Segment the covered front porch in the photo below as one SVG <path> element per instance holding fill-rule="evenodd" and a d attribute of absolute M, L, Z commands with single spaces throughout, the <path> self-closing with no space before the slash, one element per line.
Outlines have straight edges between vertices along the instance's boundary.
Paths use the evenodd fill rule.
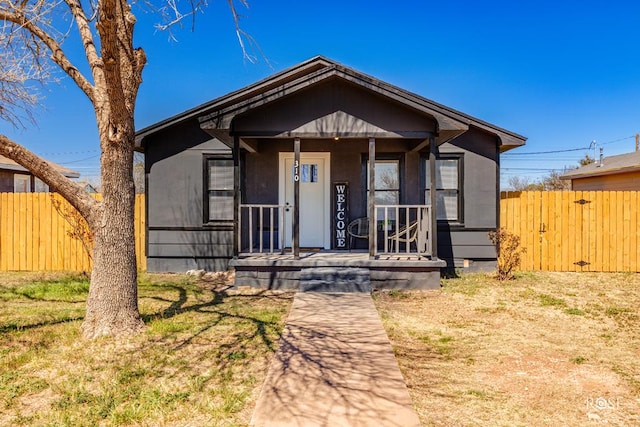
<path fill-rule="evenodd" d="M 439 192 L 436 183 L 438 147 L 469 129 L 466 123 L 451 119 L 441 112 L 409 103 L 390 88 L 344 68 L 331 66 L 284 83 L 288 90 L 273 89 L 198 119 L 201 128 L 232 148 L 233 172 L 233 257 L 229 265 L 237 270 L 236 283 L 271 288 L 296 288 L 305 286 L 305 282 L 363 282 L 365 287 L 430 288 L 439 286 L 439 271 L 446 264 L 438 258 L 436 203 Z M 217 184 L 217 174 L 232 175 L 217 168 L 213 158 L 209 169 L 210 195 L 209 206 L 218 206 L 217 197 L 227 196 L 228 186 Z M 449 179 L 459 189 L 458 172 Z M 459 198 L 451 202 L 457 211 Z"/>

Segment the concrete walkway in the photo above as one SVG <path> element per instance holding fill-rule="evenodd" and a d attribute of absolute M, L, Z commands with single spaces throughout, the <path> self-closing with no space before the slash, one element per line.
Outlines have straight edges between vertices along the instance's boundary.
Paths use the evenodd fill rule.
<path fill-rule="evenodd" d="M 278 350 L 271 364 L 251 421 L 252 426 L 394 426 L 412 427 L 420 425 L 385 331 L 369 294 L 365 293 L 297 293 Z"/>

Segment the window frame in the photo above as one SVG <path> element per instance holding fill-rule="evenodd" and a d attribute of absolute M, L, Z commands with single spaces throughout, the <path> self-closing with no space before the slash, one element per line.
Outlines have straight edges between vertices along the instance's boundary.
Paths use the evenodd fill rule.
<path fill-rule="evenodd" d="M 15 173 L 13 176 L 13 189 L 14 193 L 30 193 L 33 191 L 32 184 L 31 175 L 22 173 Z M 19 184 L 26 183 L 26 190 L 22 192 L 22 188 L 19 188 L 17 181 L 21 181 Z"/>
<path fill-rule="evenodd" d="M 403 204 L 404 196 L 404 188 L 403 184 L 404 170 L 404 157 L 402 154 L 386 153 L 381 154 L 376 154 L 375 162 L 389 162 L 393 161 L 398 163 L 398 185 L 397 190 L 374 190 L 377 191 L 397 191 L 398 197 L 398 203 L 399 205 Z M 362 159 L 362 166 L 361 177 L 363 198 L 362 197 L 365 216 L 368 216 L 368 207 L 369 187 L 368 172 L 369 158 L 368 154 L 363 154 Z"/>
<path fill-rule="evenodd" d="M 457 160 L 457 166 L 457 219 L 445 219 L 437 218 L 437 222 L 439 223 L 455 225 L 464 225 L 464 153 L 441 153 L 436 156 L 436 162 L 444 160 Z M 429 157 L 425 155 L 422 162 L 422 186 L 423 184 L 422 199 L 424 204 L 428 205 L 430 201 L 427 198 L 427 191 L 430 191 L 428 183 L 429 176 L 427 176 Z M 453 189 L 443 188 L 440 189 L 436 187 L 436 194 L 441 191 L 450 191 Z"/>
<path fill-rule="evenodd" d="M 212 192 L 223 193 L 229 193 L 234 207 L 235 188 L 227 189 L 210 189 L 210 162 L 221 161 L 230 162 L 233 167 L 233 156 L 224 154 L 204 154 L 203 159 L 203 224 L 207 226 L 226 224 L 233 224 L 234 219 L 233 208 L 232 209 L 232 215 L 227 219 L 210 219 L 210 197 Z"/>

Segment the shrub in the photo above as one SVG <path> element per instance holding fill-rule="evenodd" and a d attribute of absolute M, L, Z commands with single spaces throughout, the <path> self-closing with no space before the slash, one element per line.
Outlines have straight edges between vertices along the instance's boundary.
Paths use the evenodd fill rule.
<path fill-rule="evenodd" d="M 513 271 L 521 264 L 521 255 L 527 250 L 520 247 L 520 237 L 510 232 L 503 228 L 499 228 L 496 231 L 488 232 L 489 238 L 496 247 L 498 256 L 497 261 L 497 278 L 502 281 L 513 279 Z"/>

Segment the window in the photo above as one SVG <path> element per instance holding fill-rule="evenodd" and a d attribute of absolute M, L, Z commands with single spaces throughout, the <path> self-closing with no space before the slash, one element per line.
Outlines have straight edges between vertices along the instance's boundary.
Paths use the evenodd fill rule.
<path fill-rule="evenodd" d="M 397 205 L 400 201 L 400 169 L 399 160 L 376 160 L 375 165 L 375 205 Z M 367 161 L 366 188 L 368 197 L 369 183 L 369 165 Z"/>
<path fill-rule="evenodd" d="M 300 168 L 300 182 L 305 183 L 318 183 L 318 164 L 302 164 Z M 292 179 L 296 180 L 295 179 L 295 166 L 293 166 L 294 170 L 292 173 Z"/>
<path fill-rule="evenodd" d="M 43 192 L 49 192 L 49 186 L 41 180 L 40 179 L 36 177 L 35 179 L 34 186 L 34 192 L 40 193 Z"/>
<path fill-rule="evenodd" d="M 16 193 L 27 192 L 31 192 L 31 179 L 30 175 L 22 174 L 14 174 L 14 192 Z"/>
<path fill-rule="evenodd" d="M 461 213 L 461 180 L 460 167 L 462 160 L 461 156 L 451 157 L 443 157 L 436 160 L 436 214 L 437 220 L 457 222 L 461 222 L 462 218 Z M 429 160 L 425 159 L 425 203 L 429 204 L 430 198 L 430 167 Z"/>
<path fill-rule="evenodd" d="M 234 217 L 234 173 L 233 160 L 226 158 L 206 158 L 206 178 L 205 187 L 207 191 L 205 213 L 205 222 L 226 221 L 232 221 Z"/>

